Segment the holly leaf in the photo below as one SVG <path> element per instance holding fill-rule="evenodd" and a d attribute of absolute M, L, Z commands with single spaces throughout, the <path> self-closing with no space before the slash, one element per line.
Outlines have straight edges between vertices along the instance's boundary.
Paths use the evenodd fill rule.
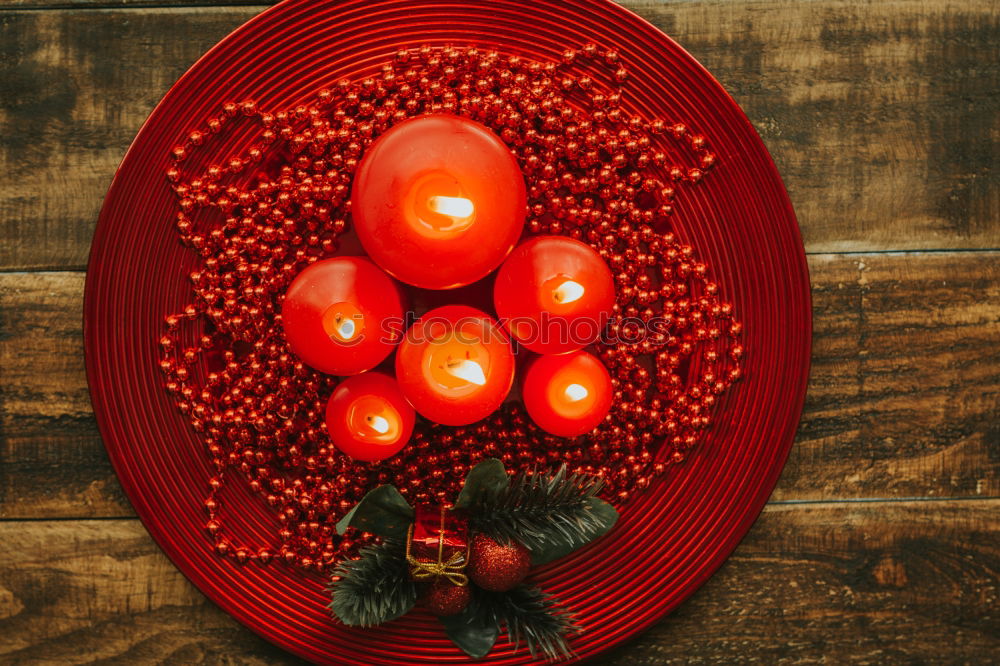
<path fill-rule="evenodd" d="M 499 634 L 499 628 L 496 623 L 492 623 L 473 613 L 471 604 L 466 610 L 459 614 L 439 618 L 449 639 L 460 649 L 473 659 L 480 659 L 486 656 L 494 645 Z"/>
<path fill-rule="evenodd" d="M 493 458 L 479 462 L 467 475 L 464 485 L 455 503 L 455 509 L 471 509 L 483 496 L 497 495 L 508 487 L 509 481 L 505 468 L 500 460 Z"/>
<path fill-rule="evenodd" d="M 343 535 L 350 526 L 370 533 L 405 541 L 410 523 L 414 520 L 414 510 L 393 485 L 382 485 L 367 493 L 336 525 L 337 533 Z"/>
<path fill-rule="evenodd" d="M 586 499 L 585 510 L 591 514 L 596 530 L 585 540 L 570 539 L 558 534 L 553 534 L 539 540 L 532 540 L 526 544 L 531 551 L 531 559 L 534 566 L 542 565 L 565 556 L 577 549 L 607 534 L 618 520 L 618 513 L 613 506 L 596 497 Z"/>

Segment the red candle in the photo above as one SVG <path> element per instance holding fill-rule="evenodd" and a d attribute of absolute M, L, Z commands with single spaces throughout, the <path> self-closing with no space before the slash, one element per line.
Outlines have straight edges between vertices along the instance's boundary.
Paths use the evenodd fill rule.
<path fill-rule="evenodd" d="M 546 236 L 534 238 L 517 247 L 499 270 L 494 288 L 494 300 L 497 313 L 513 336 L 527 348 L 538 353 L 561 353 L 579 349 L 595 341 L 606 324 L 615 301 L 614 281 L 610 270 L 598 253 L 585 243 L 566 237 Z"/>
<path fill-rule="evenodd" d="M 576 351 L 568 354 L 540 356 L 530 364 L 524 376 L 522 391 L 523 401 L 530 417 L 540 427 L 551 434 L 563 437 L 573 437 L 593 431 L 604 419 L 610 410 L 613 395 L 611 378 L 605 366 L 594 356 L 584 351 Z"/>
<path fill-rule="evenodd" d="M 377 371 L 347 378 L 336 387 L 327 405 L 326 420 L 329 435 L 334 445 L 341 451 L 356 460 L 369 461 L 381 460 L 396 454 L 407 444 L 413 431 L 415 420 L 415 412 L 403 395 L 394 379 Z"/>
<path fill-rule="evenodd" d="M 514 360 L 507 336 L 486 313 L 467 306 L 451 305 L 431 310 L 415 323 L 406 334 L 396 356 L 396 373 L 401 389 L 419 414 L 439 423 L 449 425 L 465 425 L 486 417 L 500 406 L 512 386 L 514 374 Z"/>
<path fill-rule="evenodd" d="M 476 282 L 496 268 L 513 247 L 521 233 L 526 211 L 525 184 L 515 158 L 503 142 L 484 125 L 458 116 L 438 114 L 406 120 L 386 132 L 367 149 L 354 180 L 351 208 L 357 234 L 368 255 L 382 268 L 403 282 L 428 289 L 449 289 Z"/>
<path fill-rule="evenodd" d="M 366 259 L 359 257 L 338 257 L 315 262 L 300 272 L 286 291 L 281 311 L 283 328 L 290 347 L 306 364 L 322 372 L 335 375 L 352 375 L 371 369 L 387 357 L 401 336 L 397 329 L 402 326 L 404 306 L 398 287 L 384 272 Z"/>

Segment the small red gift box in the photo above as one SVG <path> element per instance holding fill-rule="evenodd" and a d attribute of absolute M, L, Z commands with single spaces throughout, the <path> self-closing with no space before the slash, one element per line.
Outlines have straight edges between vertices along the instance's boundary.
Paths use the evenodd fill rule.
<path fill-rule="evenodd" d="M 439 505 L 416 505 L 415 510 L 415 520 L 409 531 L 406 554 L 407 560 L 411 567 L 411 576 L 414 580 L 429 581 L 442 577 L 455 585 L 463 586 L 469 583 L 464 571 L 468 561 L 468 551 L 469 547 L 467 518 L 461 513 Z"/>

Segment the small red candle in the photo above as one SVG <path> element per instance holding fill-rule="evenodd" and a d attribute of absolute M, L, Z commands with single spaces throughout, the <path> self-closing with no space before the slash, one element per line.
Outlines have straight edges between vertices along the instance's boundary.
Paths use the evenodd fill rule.
<path fill-rule="evenodd" d="M 494 300 L 497 313 L 513 336 L 527 348 L 538 353 L 561 353 L 579 349 L 595 341 L 608 320 L 615 301 L 615 286 L 611 271 L 601 257 L 587 244 L 570 238 L 554 236 L 535 237 L 517 247 L 499 270 L 494 288 Z"/>
<path fill-rule="evenodd" d="M 605 366 L 594 356 L 584 351 L 576 351 L 568 354 L 540 356 L 530 364 L 525 374 L 522 389 L 522 396 L 528 414 L 537 425 L 551 434 L 563 437 L 573 437 L 593 431 L 604 419 L 610 410 L 613 395 L 611 378 Z"/>
<path fill-rule="evenodd" d="M 329 435 L 334 445 L 341 451 L 356 460 L 371 462 L 384 459 L 398 453 L 410 439 L 415 424 L 415 412 L 403 395 L 394 379 L 377 371 L 347 378 L 336 387 L 327 405 L 326 420 Z"/>
<path fill-rule="evenodd" d="M 437 114 L 406 120 L 386 132 L 366 150 L 354 180 L 351 208 L 357 234 L 368 255 L 387 272 L 402 281 L 426 289 L 450 289 L 475 282 L 494 270 L 515 245 L 522 229 L 526 211 L 526 199 L 524 179 L 513 155 L 503 142 L 484 125 L 458 116 Z"/>
<path fill-rule="evenodd" d="M 392 326 L 402 327 L 404 306 L 398 287 L 384 272 L 366 259 L 359 257 L 338 257 L 315 262 L 300 272 L 286 291 L 281 311 L 283 328 L 290 347 L 306 364 L 324 373 L 342 376 L 356 374 L 372 368 L 386 358 L 401 335 Z"/>
<path fill-rule="evenodd" d="M 451 305 L 431 310 L 415 323 L 406 334 L 396 356 L 396 373 L 401 389 L 418 413 L 436 422 L 447 425 L 465 425 L 486 417 L 500 406 L 512 386 L 514 374 L 514 360 L 507 336 L 487 313 L 467 306 Z"/>

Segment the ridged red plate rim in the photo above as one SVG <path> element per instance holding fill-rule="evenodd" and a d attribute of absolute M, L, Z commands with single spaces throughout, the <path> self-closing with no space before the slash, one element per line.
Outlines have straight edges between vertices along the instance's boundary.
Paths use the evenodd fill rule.
<path fill-rule="evenodd" d="M 418 611 L 377 630 L 349 629 L 332 621 L 326 610 L 325 580 L 279 564 L 242 566 L 214 554 L 204 530 L 203 502 L 211 469 L 202 445 L 162 388 L 157 345 L 164 316 L 183 307 L 189 295 L 186 276 L 195 258 L 178 243 L 173 226 L 176 202 L 163 175 L 170 149 L 226 102 L 251 97 L 264 109 L 290 108 L 340 77 L 370 71 L 402 45 L 470 43 L 547 60 L 589 41 L 618 49 L 632 74 L 625 102 L 628 111 L 685 123 L 707 136 L 720 161 L 700 185 L 681 191 L 673 223 L 678 236 L 695 247 L 744 324 L 745 379 L 729 391 L 716 407 L 714 424 L 687 461 L 626 506 L 613 536 L 537 573 L 536 580 L 574 612 L 585 631 L 571 643 L 581 658 L 592 657 L 641 632 L 671 611 L 707 580 L 735 548 L 765 505 L 787 457 L 802 408 L 809 369 L 811 322 L 809 281 L 800 233 L 782 181 L 763 143 L 737 104 L 695 59 L 648 22 L 608 0 L 342 1 L 288 0 L 253 18 L 209 51 L 170 90 L 145 123 L 118 170 L 102 210 L 92 246 L 85 295 L 85 344 L 91 395 L 104 442 L 125 491 L 149 532 L 181 571 L 212 600 L 251 629 L 289 651 L 319 663 L 437 664 L 467 661 L 429 616 Z M 241 511 L 227 520 L 231 535 L 244 542 L 273 546 L 274 520 L 267 507 L 241 483 L 232 483 L 226 499 Z M 512 652 L 503 640 L 483 662 L 514 665 L 531 661 L 526 651 Z M 222 148 L 242 145 L 248 138 L 237 133 Z"/>

